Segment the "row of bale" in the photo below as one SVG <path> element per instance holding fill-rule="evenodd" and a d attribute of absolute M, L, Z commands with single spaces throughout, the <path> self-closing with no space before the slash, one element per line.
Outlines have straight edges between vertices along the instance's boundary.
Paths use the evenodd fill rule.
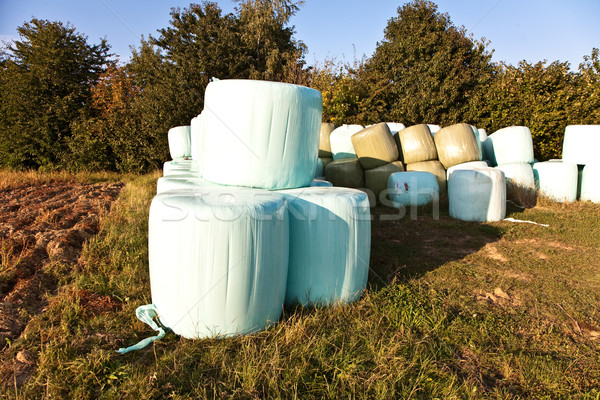
<path fill-rule="evenodd" d="M 538 163 L 534 158 L 532 136 L 528 127 L 514 126 L 501 129 L 488 136 L 485 131 L 464 123 L 443 127 L 422 124 L 406 127 L 398 123 L 379 123 L 365 128 L 359 125 L 344 125 L 337 128 L 331 124 L 323 123 L 320 130 L 319 169 L 325 178 L 336 186 L 362 188 L 371 195 L 371 203 L 391 201 L 394 206 L 422 205 L 441 197 L 448 197 L 451 215 L 462 220 L 491 221 L 504 219 L 506 197 L 517 199 L 525 193 L 534 196 L 538 193 L 555 201 L 570 202 L 578 199 L 600 202 L 597 163 L 590 154 L 589 148 L 600 141 L 600 126 L 590 125 L 570 126 L 565 130 L 564 159 Z"/>
<path fill-rule="evenodd" d="M 149 262 L 152 304 L 140 309 L 139 315 L 150 308 L 164 326 L 187 338 L 236 335 L 260 330 L 278 321 L 284 306 L 296 303 L 323 306 L 356 301 L 366 287 L 370 254 L 370 207 L 368 197 L 363 191 L 344 187 L 332 187 L 331 182 L 315 179 L 322 112 L 321 92 L 301 86 L 272 82 L 244 80 L 213 80 L 206 88 L 203 111 L 188 126 L 174 127 L 167 133 L 172 161 L 164 163 L 163 176 L 157 180 L 157 194 L 151 204 L 149 216 Z"/>

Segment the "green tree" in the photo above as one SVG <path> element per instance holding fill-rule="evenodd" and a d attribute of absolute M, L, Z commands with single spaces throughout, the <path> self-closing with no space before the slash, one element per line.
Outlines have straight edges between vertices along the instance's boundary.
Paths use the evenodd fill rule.
<path fill-rule="evenodd" d="M 385 30 L 384 40 L 379 43 L 374 54 L 359 75 L 369 88 L 368 96 L 361 100 L 361 109 L 359 117 L 365 124 L 386 120 L 401 122 L 409 125 L 417 123 L 437 123 L 446 124 L 465 121 L 469 118 L 469 105 L 473 93 L 490 81 L 493 71 L 493 66 L 490 61 L 492 54 L 486 50 L 486 44 L 482 41 L 475 41 L 467 35 L 466 30 L 453 25 L 448 15 L 440 13 L 433 2 L 422 0 L 416 0 L 398 9 L 398 15 L 390 20 Z"/>
<path fill-rule="evenodd" d="M 89 45 L 86 37 L 79 33 L 71 25 L 34 18 L 17 29 L 21 39 L 5 50 L 7 55 L 2 63 L 0 78 L 1 99 L 0 104 L 0 164 L 18 168 L 56 168 L 62 166 L 68 154 L 68 145 L 72 135 L 70 125 L 89 104 L 91 87 L 106 68 L 110 58 L 109 47 L 104 39 L 97 45 Z"/>

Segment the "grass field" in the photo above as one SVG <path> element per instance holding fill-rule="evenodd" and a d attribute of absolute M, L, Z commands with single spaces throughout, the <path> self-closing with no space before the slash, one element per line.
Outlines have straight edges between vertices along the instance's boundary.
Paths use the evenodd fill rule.
<path fill-rule="evenodd" d="M 147 230 L 148 210 L 158 173 L 140 177 L 121 177 L 126 184 L 111 212 L 102 219 L 100 233 L 88 241 L 77 266 L 47 266 L 60 277 L 60 287 L 49 296 L 46 310 L 33 318 L 19 339 L 3 345 L 1 397 L 19 399 L 42 398 L 88 399 L 105 398 L 131 399 L 262 398 L 336 399 L 453 398 L 600 398 L 600 205 L 578 203 L 565 205 L 540 200 L 536 207 L 522 211 L 510 210 L 510 217 L 542 223 L 550 227 L 504 222 L 481 224 L 453 220 L 443 210 L 438 221 L 427 208 L 420 209 L 416 221 L 408 217 L 389 220 L 394 209 L 379 207 L 373 210 L 371 266 L 368 289 L 359 301 L 350 305 L 316 309 L 299 307 L 285 310 L 280 323 L 265 331 L 243 337 L 189 341 L 171 334 L 142 351 L 119 355 L 114 350 L 155 334 L 135 318 L 135 307 L 151 302 L 147 256 Z M 25 353 L 35 365 L 25 383 L 17 386 L 12 364 Z M 82 180 L 115 180 L 114 175 L 78 177 Z M 31 182 L 44 181 L 43 177 L 31 176 Z M 0 182 L 0 189 L 10 188 L 12 184 Z"/>

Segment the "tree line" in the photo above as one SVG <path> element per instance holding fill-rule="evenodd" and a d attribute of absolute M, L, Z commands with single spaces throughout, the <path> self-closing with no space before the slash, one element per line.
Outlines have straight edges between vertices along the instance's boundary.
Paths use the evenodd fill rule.
<path fill-rule="evenodd" d="M 224 14 L 216 2 L 206 2 L 172 10 L 170 25 L 141 42 L 125 66 L 115 60 L 106 41 L 92 44 L 70 24 L 33 18 L 18 28 L 20 38 L 0 51 L 0 166 L 22 169 L 114 170 L 126 172 L 144 172 L 159 167 L 168 157 L 167 131 L 171 127 L 186 124 L 203 109 L 204 91 L 211 77 L 281 81 L 314 87 L 323 93 L 325 122 L 367 124 L 384 121 L 401 122 L 408 126 L 419 123 L 448 124 L 466 122 L 491 132 L 509 125 L 526 125 L 532 130 L 536 157 L 542 160 L 560 156 L 564 127 L 570 124 L 600 124 L 600 62 L 598 49 L 593 49 L 574 73 L 566 62 L 521 62 L 516 66 L 493 62 L 489 44 L 472 38 L 463 27 L 458 27 L 430 1 L 415 0 L 398 8 L 397 14 L 391 18 L 373 55 L 350 64 L 327 60 L 313 67 L 306 64 L 306 46 L 296 38 L 289 19 L 301 8 L 302 2 L 291 0 L 238 0 L 235 12 Z"/>

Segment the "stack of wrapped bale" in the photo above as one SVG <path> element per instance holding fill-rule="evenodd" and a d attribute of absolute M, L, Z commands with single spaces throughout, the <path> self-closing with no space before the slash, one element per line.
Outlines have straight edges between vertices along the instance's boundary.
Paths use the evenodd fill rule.
<path fill-rule="evenodd" d="M 506 178 L 507 188 L 507 197 L 524 204 L 535 202 L 535 185 L 534 172 L 532 165 L 534 161 L 532 136 L 530 131 L 527 127 L 521 126 L 512 126 L 498 130 L 487 137 L 483 143 L 484 153 L 491 163 L 495 168 L 504 172 Z"/>
<path fill-rule="evenodd" d="M 563 163 L 568 163 L 577 165 L 578 169 L 578 195 L 582 201 L 590 201 L 596 203 L 600 203 L 600 161 L 597 155 L 597 150 L 600 146 L 600 125 L 569 125 L 565 129 L 562 158 Z"/>
<path fill-rule="evenodd" d="M 386 192 L 388 179 L 391 174 L 396 172 L 405 171 L 402 162 L 398 161 L 399 153 L 397 146 L 387 123 L 379 123 L 364 129 L 352 135 L 351 140 L 361 166 L 364 171 L 365 183 L 365 188 L 372 193 L 376 200 L 382 200 L 379 196 L 386 196 Z"/>
<path fill-rule="evenodd" d="M 397 143 L 399 144 L 402 155 L 402 160 L 406 166 L 406 171 L 416 171 L 432 173 L 437 179 L 440 194 L 445 193 L 446 183 L 446 172 L 442 164 L 438 159 L 438 154 L 435 143 L 428 125 L 423 124 L 408 127 L 398 132 L 397 137 Z"/>
<path fill-rule="evenodd" d="M 300 86 L 273 82 L 241 80 L 214 80 L 206 89 L 204 110 L 192 123 L 195 134 L 194 154 L 197 158 L 197 169 L 189 169 L 189 175 L 159 178 L 157 194 L 151 205 L 149 231 L 149 258 L 153 304 L 163 324 L 184 337 L 192 338 L 241 334 L 263 329 L 278 320 L 285 302 L 299 301 L 304 304 L 329 304 L 354 301 L 366 287 L 370 247 L 369 201 L 365 193 L 349 188 L 318 187 L 324 182 L 314 180 L 317 169 L 322 108 L 322 99 L 318 91 Z"/>

